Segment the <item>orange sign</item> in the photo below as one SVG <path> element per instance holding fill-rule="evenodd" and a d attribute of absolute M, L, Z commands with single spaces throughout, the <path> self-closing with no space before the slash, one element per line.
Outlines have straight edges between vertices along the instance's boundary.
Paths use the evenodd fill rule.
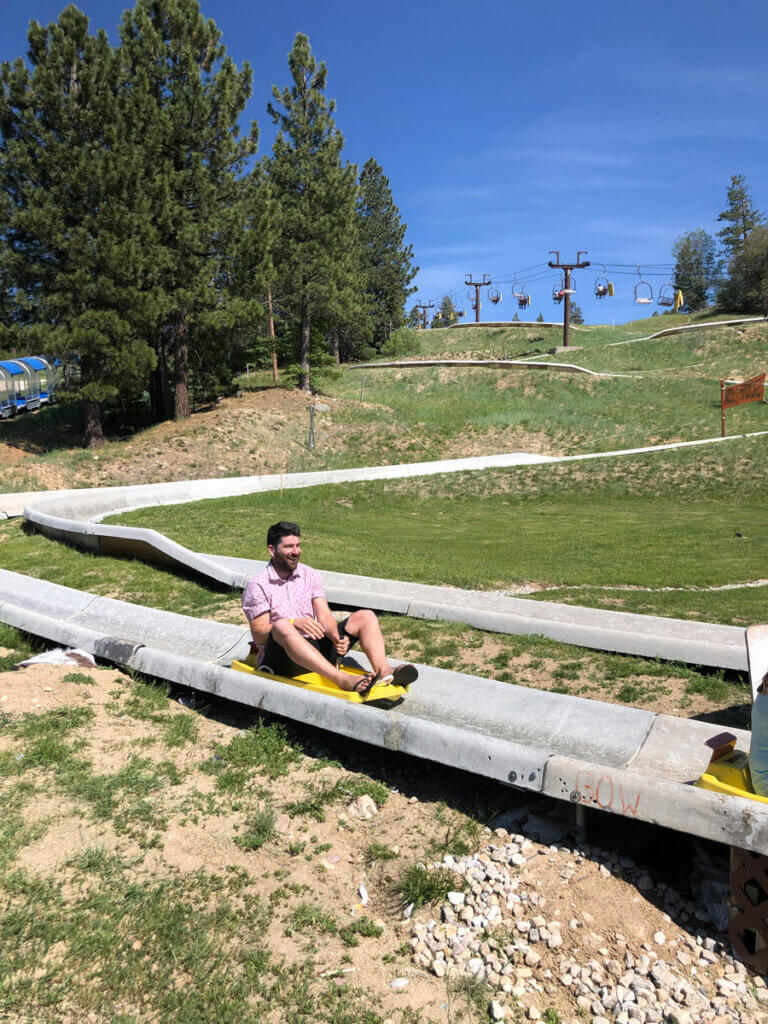
<path fill-rule="evenodd" d="M 725 413 L 727 409 L 739 405 L 754 402 L 764 401 L 766 374 L 761 373 L 746 381 L 727 386 L 724 380 L 720 380 L 721 390 L 721 436 L 726 437 Z"/>
<path fill-rule="evenodd" d="M 734 406 L 763 400 L 765 389 L 766 374 L 762 373 L 740 383 L 722 387 L 722 406 L 724 410 Z"/>

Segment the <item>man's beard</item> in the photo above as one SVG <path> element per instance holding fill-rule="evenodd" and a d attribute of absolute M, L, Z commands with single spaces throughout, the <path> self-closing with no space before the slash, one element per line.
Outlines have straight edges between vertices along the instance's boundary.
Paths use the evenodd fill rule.
<path fill-rule="evenodd" d="M 298 558 L 296 558 L 296 563 L 294 564 L 290 563 L 287 559 L 276 552 L 273 556 L 273 562 L 277 570 L 281 572 L 292 573 L 298 564 Z"/>

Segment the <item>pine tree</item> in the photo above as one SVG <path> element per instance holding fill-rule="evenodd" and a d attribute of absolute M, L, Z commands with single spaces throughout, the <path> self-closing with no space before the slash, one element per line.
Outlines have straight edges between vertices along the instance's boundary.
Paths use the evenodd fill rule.
<path fill-rule="evenodd" d="M 536 322 L 543 323 L 544 321 L 543 313 L 539 312 L 539 313 L 536 319 Z"/>
<path fill-rule="evenodd" d="M 582 309 L 575 302 L 571 302 L 570 307 L 570 323 L 578 325 L 584 324 L 584 317 Z"/>
<path fill-rule="evenodd" d="M 692 312 L 706 306 L 712 289 L 718 282 L 720 269 L 715 240 L 702 228 L 682 234 L 673 244 L 673 255 L 675 259 L 675 285 L 682 290 L 685 304 L 683 309 Z"/>
<path fill-rule="evenodd" d="M 415 328 L 421 327 L 422 321 L 422 316 L 421 312 L 415 304 L 408 312 L 405 323 L 408 327 Z"/>
<path fill-rule="evenodd" d="M 308 392 L 310 386 L 310 346 L 313 321 L 331 328 L 349 315 L 351 297 L 361 284 L 353 259 L 356 248 L 355 215 L 356 167 L 342 162 L 343 137 L 334 122 L 335 103 L 325 98 L 327 67 L 312 55 L 308 38 L 298 33 L 288 59 L 292 85 L 282 90 L 274 86 L 272 92 L 276 104 L 270 103 L 266 109 L 279 129 L 266 168 L 280 211 L 276 256 L 279 298 L 283 310 L 300 324 L 299 360 L 300 364 L 299 388 Z"/>
<path fill-rule="evenodd" d="M 732 175 L 727 194 L 727 208 L 717 216 L 718 221 L 726 221 L 726 226 L 718 232 L 727 258 L 730 260 L 742 251 L 751 231 L 764 223 L 765 217 L 755 208 L 744 175 Z"/>
<path fill-rule="evenodd" d="M 153 363 L 153 354 L 145 339 L 146 325 L 155 315 L 156 295 L 147 281 L 146 249 L 153 230 L 139 184 L 144 173 L 133 142 L 139 111 L 134 95 L 120 90 L 120 68 L 104 32 L 89 36 L 87 17 L 71 5 L 47 29 L 33 21 L 28 34 L 31 69 L 20 59 L 2 66 L 0 89 L 0 190 L 7 198 L 2 229 L 6 244 L 2 265 L 3 287 L 11 289 L 13 307 L 8 328 L 19 340 L 26 329 L 35 340 L 34 348 L 75 360 L 80 370 L 76 393 L 83 401 L 86 446 L 103 445 L 102 404 L 110 399 L 135 397 Z"/>
<path fill-rule="evenodd" d="M 431 327 L 449 327 L 458 320 L 457 311 L 452 299 L 449 295 L 445 295 L 441 300 L 436 313 L 431 322 Z"/>
<path fill-rule="evenodd" d="M 125 13 L 122 24 L 120 54 L 129 82 L 145 92 L 148 107 L 147 128 L 142 148 L 145 165 L 145 189 L 151 194 L 158 234 L 154 256 L 165 307 L 154 338 L 159 362 L 154 390 L 161 407 L 167 399 L 168 360 L 172 357 L 174 386 L 174 417 L 180 419 L 190 415 L 190 365 L 205 373 L 220 355 L 215 342 L 234 325 L 240 308 L 221 265 L 242 217 L 238 201 L 243 195 L 236 178 L 248 156 L 256 149 L 257 129 L 254 123 L 246 139 L 239 136 L 238 119 L 251 92 L 251 69 L 246 63 L 239 71 L 220 42 L 221 35 L 213 20 L 203 18 L 197 0 L 137 0 L 134 9 Z"/>
<path fill-rule="evenodd" d="M 372 157 L 364 165 L 360 175 L 357 210 L 365 291 L 369 298 L 374 347 L 379 348 L 391 331 L 404 323 L 404 305 L 407 298 L 416 289 L 408 286 L 419 270 L 412 265 L 413 249 L 404 242 L 407 225 L 401 221 L 400 213 L 393 199 L 389 181 L 379 164 Z"/>

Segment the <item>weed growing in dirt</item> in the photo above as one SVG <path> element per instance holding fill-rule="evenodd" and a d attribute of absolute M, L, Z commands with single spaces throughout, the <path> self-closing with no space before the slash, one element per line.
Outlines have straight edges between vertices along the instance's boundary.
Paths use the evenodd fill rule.
<path fill-rule="evenodd" d="M 379 807 L 383 805 L 390 793 L 384 785 L 366 777 L 347 775 L 333 784 L 325 783 L 318 786 L 305 784 L 306 794 L 304 798 L 288 803 L 284 809 L 291 816 L 308 816 L 319 822 L 325 821 L 325 810 L 330 804 L 343 799 L 354 799 L 363 795 L 369 795 Z"/>
<path fill-rule="evenodd" d="M 163 741 L 167 747 L 171 748 L 183 746 L 196 740 L 198 733 L 198 725 L 194 715 L 178 713 L 165 726 Z"/>
<path fill-rule="evenodd" d="M 257 768 L 262 770 L 273 780 L 287 774 L 290 767 L 301 759 L 299 751 L 290 746 L 285 727 L 279 723 L 259 720 L 249 729 L 236 735 L 227 746 L 216 745 L 216 754 L 221 764 L 243 769 Z"/>
<path fill-rule="evenodd" d="M 487 1010 L 493 994 L 489 985 L 484 981 L 473 976 L 463 976 L 458 978 L 449 980 L 447 987 L 449 999 L 449 1012 L 452 1003 L 457 1003 L 469 1015 L 470 1019 L 476 1015 L 479 1020 L 488 1019 Z"/>
<path fill-rule="evenodd" d="M 377 861 L 386 861 L 396 859 L 398 854 L 394 853 L 390 848 L 383 844 L 378 842 L 372 842 L 367 848 L 365 852 L 365 859 L 367 863 L 373 863 Z"/>
<path fill-rule="evenodd" d="M 447 899 L 448 891 L 464 891 L 466 884 L 462 878 L 453 872 L 446 869 L 430 869 L 418 864 L 407 867 L 396 884 L 396 891 L 400 896 L 404 905 L 414 904 L 416 908 L 425 903 L 432 903 Z"/>
<path fill-rule="evenodd" d="M 80 685 L 85 685 L 90 686 L 94 685 L 94 678 L 86 673 L 74 672 L 64 674 L 62 681 L 65 683 L 70 683 Z"/>
<path fill-rule="evenodd" d="M 275 836 L 276 813 L 271 806 L 258 806 L 254 812 L 247 819 L 244 833 L 236 838 L 235 842 L 246 850 L 255 850 L 259 849 Z"/>
<path fill-rule="evenodd" d="M 290 935 L 293 930 L 304 932 L 308 930 L 330 935 L 335 935 L 339 929 L 333 916 L 319 907 L 302 901 L 288 918 L 288 927 L 285 934 Z"/>
<path fill-rule="evenodd" d="M 359 937 L 372 937 L 376 938 L 380 937 L 383 932 L 382 927 L 377 925 L 368 917 L 364 917 L 353 921 L 353 922 L 339 929 L 339 935 L 345 945 L 349 947 L 355 947 L 359 945 Z"/>

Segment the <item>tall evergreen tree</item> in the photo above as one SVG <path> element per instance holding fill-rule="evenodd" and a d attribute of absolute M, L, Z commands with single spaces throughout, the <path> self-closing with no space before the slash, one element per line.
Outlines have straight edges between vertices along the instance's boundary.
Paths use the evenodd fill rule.
<path fill-rule="evenodd" d="M 300 324 L 300 389 L 310 390 L 310 350 L 312 323 L 337 321 L 348 309 L 350 295 L 357 285 L 351 255 L 355 250 L 355 230 L 356 168 L 342 162 L 343 137 L 334 122 L 335 103 L 325 98 L 327 67 L 313 57 L 307 36 L 297 33 L 288 61 L 293 85 L 282 90 L 275 86 L 272 91 L 275 102 L 266 107 L 278 129 L 271 155 L 265 166 L 280 209 L 278 240 L 275 247 L 280 302 L 286 313 Z"/>
<path fill-rule="evenodd" d="M 374 346 L 379 347 L 392 329 L 404 324 L 404 307 L 406 298 L 416 290 L 409 286 L 418 271 L 412 264 L 414 250 L 404 242 L 407 225 L 401 221 L 400 213 L 393 199 L 389 181 L 376 161 L 371 157 L 364 165 L 360 175 L 357 208 L 365 291 L 369 297 Z"/>
<path fill-rule="evenodd" d="M 729 273 L 718 292 L 718 303 L 723 310 L 768 315 L 768 226 L 758 226 L 750 232 L 743 249 L 734 256 L 729 265 Z"/>
<path fill-rule="evenodd" d="M 190 363 L 201 362 L 201 353 L 218 332 L 232 328 L 238 311 L 228 277 L 220 272 L 225 247 L 231 244 L 240 219 L 238 174 L 256 145 L 257 129 L 254 123 L 245 139 L 239 136 L 238 119 L 251 92 L 251 68 L 246 64 L 238 70 L 221 43 L 221 35 L 213 20 L 203 18 L 197 0 L 137 0 L 134 9 L 125 13 L 121 29 L 121 58 L 130 84 L 138 83 L 148 98 L 148 125 L 142 148 L 145 164 L 145 188 L 152 197 L 157 234 L 154 258 L 164 297 L 164 310 L 154 333 L 159 365 L 153 391 L 163 405 L 167 394 L 168 362 L 172 359 L 174 416 L 182 419 L 190 414 Z"/>
<path fill-rule="evenodd" d="M 718 283 L 720 268 L 715 240 L 702 228 L 682 234 L 673 244 L 673 255 L 675 259 L 675 284 L 682 290 L 685 304 L 683 308 L 687 311 L 694 311 L 706 306 L 712 289 Z"/>
<path fill-rule="evenodd" d="M 77 392 L 83 403 L 87 446 L 103 444 L 101 408 L 105 401 L 138 393 L 153 363 L 153 352 L 144 339 L 147 322 L 154 318 L 157 295 L 147 281 L 146 251 L 152 234 L 151 217 L 143 202 L 140 184 L 144 172 L 134 144 L 140 109 L 140 96 L 119 90 L 119 67 L 105 34 L 89 35 L 87 18 L 72 5 L 47 29 L 33 21 L 28 34 L 31 69 L 20 59 L 2 66 L 0 89 L 0 182 L 6 199 L 2 227 L 5 245 L 2 263 L 3 286 L 13 309 L 7 329 L 18 337 L 23 330 L 36 340 L 33 347 L 76 360 L 80 370 Z"/>
<path fill-rule="evenodd" d="M 718 232 L 726 255 L 729 260 L 743 251 L 747 239 L 754 228 L 763 224 L 765 219 L 754 205 L 744 175 L 738 174 L 732 176 L 727 192 L 727 207 L 718 216 L 717 220 L 725 222 L 726 226 Z"/>
<path fill-rule="evenodd" d="M 431 327 L 449 327 L 458 320 L 457 311 L 452 299 L 449 295 L 445 295 L 441 300 L 436 313 L 431 322 Z"/>

